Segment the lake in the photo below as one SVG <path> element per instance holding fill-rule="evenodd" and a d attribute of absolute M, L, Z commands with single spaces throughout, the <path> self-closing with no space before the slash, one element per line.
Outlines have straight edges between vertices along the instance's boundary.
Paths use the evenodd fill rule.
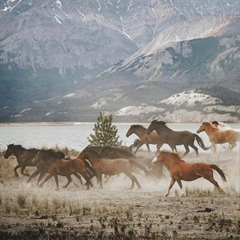
<path fill-rule="evenodd" d="M 57 124 L 45 123 L 32 123 L 28 124 L 0 124 L 0 150 L 6 150 L 8 144 L 14 143 L 15 144 L 20 144 L 27 149 L 32 147 L 39 148 L 45 147 L 50 148 L 57 146 L 61 148 L 65 147 L 79 151 L 86 147 L 89 143 L 87 138 L 89 137 L 91 133 L 94 134 L 93 128 L 95 123 L 61 123 Z M 113 123 L 118 128 L 118 134 L 124 145 L 128 146 L 132 144 L 137 137 L 136 135 L 132 135 L 128 138 L 126 137 L 126 133 L 132 123 Z M 199 123 L 197 124 L 192 123 L 188 124 L 185 123 L 181 124 L 168 123 L 168 127 L 174 130 L 188 130 L 195 133 L 200 125 Z M 206 146 L 210 144 L 207 136 L 205 132 L 198 134 L 203 140 Z M 240 128 L 240 124 L 228 124 L 233 128 Z M 156 147 L 152 145 L 150 145 L 152 151 L 155 151 Z M 164 145 L 161 149 L 169 149 L 168 145 Z M 142 123 L 143 126 L 148 127 L 149 123 Z M 202 150 L 196 142 L 196 145 L 200 151 Z M 239 151 L 239 147 L 236 147 L 234 151 Z M 177 148 L 181 151 L 181 147 Z M 141 148 L 146 149 L 146 146 Z"/>

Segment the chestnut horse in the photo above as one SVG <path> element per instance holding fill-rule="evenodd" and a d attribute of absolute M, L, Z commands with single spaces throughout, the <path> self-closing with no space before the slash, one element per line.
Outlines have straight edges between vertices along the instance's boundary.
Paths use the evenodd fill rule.
<path fill-rule="evenodd" d="M 105 158 L 101 157 L 95 150 L 85 148 L 78 156 L 78 158 L 85 159 L 86 159 L 91 162 L 92 165 L 94 169 L 100 173 L 100 186 L 102 189 L 102 174 L 108 175 L 111 176 L 116 175 L 120 173 L 123 173 L 130 178 L 132 182 L 131 189 L 134 187 L 134 183 L 136 183 L 139 189 L 141 186 L 138 181 L 136 177 L 132 174 L 132 165 L 127 158 L 119 158 L 113 159 Z"/>
<path fill-rule="evenodd" d="M 211 123 L 207 122 L 203 122 L 202 124 L 197 131 L 197 133 L 199 133 L 205 131 L 209 138 L 209 140 L 212 144 L 213 151 L 216 152 L 216 144 L 230 143 L 230 150 L 232 150 L 237 145 L 236 142 L 240 140 L 240 133 L 237 132 L 231 129 L 222 131 L 217 128 L 216 126 Z"/>
<path fill-rule="evenodd" d="M 75 175 L 79 180 L 80 176 L 77 173 L 81 174 L 86 181 L 87 189 L 90 189 L 90 186 L 93 186 L 90 180 L 90 178 L 88 174 L 88 167 L 92 173 L 96 171 L 89 165 L 87 166 L 85 162 L 81 159 L 62 159 L 57 155 L 53 152 L 41 150 L 36 155 L 33 161 L 36 165 L 40 161 L 44 161 L 46 162 L 48 166 L 48 170 L 49 174 L 45 179 L 40 185 L 40 187 L 53 176 L 54 176 L 57 188 L 58 189 L 59 188 L 58 179 L 58 175 L 65 176 L 66 176 L 68 180 L 67 184 L 62 187 L 66 188 L 69 185 L 72 180 L 70 176 L 71 174 Z"/>
<path fill-rule="evenodd" d="M 171 129 L 166 126 L 166 122 L 154 120 L 155 121 L 152 121 L 147 130 L 147 134 L 149 134 L 153 131 L 155 130 L 156 131 L 163 142 L 168 144 L 172 149 L 176 148 L 176 145 L 184 145 L 186 151 L 184 154 L 184 156 L 189 153 L 189 146 L 193 148 L 195 151 L 197 156 L 198 154 L 198 148 L 194 145 L 194 141 L 196 140 L 200 147 L 204 150 L 208 150 L 210 147 L 209 148 L 205 147 L 205 146 L 202 139 L 196 134 L 189 131 L 175 131 Z"/>
<path fill-rule="evenodd" d="M 126 134 L 126 137 L 128 137 L 132 135 L 132 134 L 136 134 L 139 137 L 140 141 L 138 144 L 136 149 L 134 153 L 136 153 L 139 148 L 143 145 L 146 144 L 148 150 L 150 153 L 150 149 L 149 144 L 152 144 L 157 145 L 157 151 L 159 150 L 164 143 L 161 140 L 159 136 L 156 132 L 152 132 L 149 134 L 147 134 L 147 130 L 144 126 L 137 124 L 133 124 L 135 125 L 131 125 Z"/>
<path fill-rule="evenodd" d="M 9 158 L 9 156 L 13 155 L 16 157 L 18 164 L 14 169 L 15 175 L 16 177 L 20 177 L 19 176 L 16 169 L 21 168 L 21 174 L 26 175 L 24 176 L 29 176 L 29 174 L 24 173 L 25 168 L 28 166 L 32 167 L 34 166 L 35 168 L 35 164 L 32 161 L 35 156 L 40 149 L 33 148 L 29 149 L 27 149 L 21 146 L 22 145 L 9 144 L 7 147 L 7 149 L 4 155 L 4 158 Z"/>
<path fill-rule="evenodd" d="M 218 189 L 220 193 L 224 193 L 222 189 L 214 178 L 213 175 L 213 169 L 217 171 L 223 180 L 224 181 L 226 182 L 226 177 L 224 173 L 217 165 L 213 164 L 207 164 L 202 162 L 194 163 L 188 163 L 186 162 L 176 153 L 169 152 L 165 151 L 161 151 L 158 156 L 153 159 L 152 163 L 155 164 L 159 163 L 163 163 L 169 171 L 171 176 L 171 181 L 168 190 L 165 194 L 164 196 L 168 196 L 176 180 L 178 184 L 181 190 L 182 190 L 182 184 L 181 180 L 188 181 L 192 181 L 202 177 L 209 181 Z"/>

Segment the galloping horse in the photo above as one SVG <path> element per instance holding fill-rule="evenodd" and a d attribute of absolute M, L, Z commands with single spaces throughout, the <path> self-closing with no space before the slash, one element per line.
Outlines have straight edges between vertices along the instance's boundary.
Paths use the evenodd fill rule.
<path fill-rule="evenodd" d="M 86 159 L 91 162 L 92 165 L 94 169 L 100 173 L 100 187 L 102 188 L 102 176 L 101 174 L 103 174 L 111 176 L 116 175 L 120 173 L 123 173 L 130 178 L 132 182 L 131 189 L 134 187 L 134 183 L 136 183 L 139 189 L 141 186 L 138 181 L 136 177 L 132 174 L 132 165 L 129 161 L 128 159 L 122 158 L 111 159 L 102 157 L 95 151 L 94 150 L 85 148 L 78 156 L 78 157 L 82 159 Z"/>
<path fill-rule="evenodd" d="M 234 130 L 234 131 L 239 133 L 240 135 L 240 129 L 237 129 L 233 128 L 235 129 L 232 128 L 228 125 L 222 122 L 214 121 L 211 123 L 216 126 L 219 130 Z"/>
<path fill-rule="evenodd" d="M 37 164 L 36 165 L 36 169 L 37 168 L 35 172 L 30 176 L 27 182 L 29 182 L 38 175 L 39 175 L 38 182 L 37 180 L 37 184 L 38 186 L 40 182 L 45 175 L 47 172 L 48 174 L 48 169 L 51 163 L 51 161 L 45 161 L 45 158 L 37 161 L 36 160 L 34 156 L 33 163 Z M 55 155 L 55 157 L 61 159 L 65 157 L 64 153 L 60 151 L 55 151 L 51 149 L 47 149 L 49 150 L 41 150 L 43 155 L 43 153 L 45 153 L 46 157 L 51 154 Z M 80 182 L 82 183 L 80 177 Z"/>
<path fill-rule="evenodd" d="M 138 159 L 134 154 L 127 150 L 122 148 L 107 146 L 88 146 L 84 149 L 89 149 L 93 150 L 99 154 L 102 158 L 114 159 L 119 158 L 124 158 L 129 160 L 129 162 L 135 166 L 143 171 L 146 175 L 146 176 L 150 175 L 149 171 L 147 170 L 145 166 L 138 162 Z"/>
<path fill-rule="evenodd" d="M 24 173 L 26 166 L 30 166 L 31 167 L 35 166 L 35 165 L 32 161 L 35 156 L 40 149 L 33 148 L 29 149 L 26 149 L 20 145 L 17 145 L 11 144 L 7 146 L 7 149 L 4 155 L 5 158 L 7 159 L 10 155 L 14 155 L 16 157 L 18 164 L 14 169 L 15 175 L 16 177 L 20 177 L 19 176 L 16 169 L 21 168 L 21 174 L 26 175 L 24 176 L 29 176 L 29 174 Z"/>
<path fill-rule="evenodd" d="M 209 138 L 209 140 L 212 144 L 213 151 L 216 152 L 216 144 L 230 143 L 230 149 L 231 150 L 237 145 L 236 142 L 240 140 L 240 134 L 237 132 L 233 130 L 228 130 L 222 131 L 212 124 L 208 122 L 203 122 L 202 124 L 197 131 L 197 133 L 199 133 L 205 131 Z"/>
<path fill-rule="evenodd" d="M 196 139 L 200 147 L 204 150 L 208 150 L 210 148 L 205 147 L 205 146 L 202 140 L 198 135 L 193 133 L 189 131 L 174 131 L 166 126 L 166 122 L 154 120 L 155 121 L 152 121 L 147 130 L 148 135 L 149 134 L 154 130 L 156 130 L 156 131 L 163 142 L 168 144 L 172 149 L 173 152 L 176 147 L 176 145 L 184 145 L 186 151 L 183 156 L 184 156 L 189 153 L 189 146 L 191 146 L 195 151 L 197 156 L 198 154 L 198 149 L 194 144 L 195 139 Z"/>
<path fill-rule="evenodd" d="M 88 167 L 91 171 L 91 173 L 96 171 L 90 166 L 90 164 L 87 166 L 85 162 L 81 159 L 62 159 L 52 151 L 53 152 L 40 150 L 36 155 L 33 161 L 36 165 L 40 161 L 45 161 L 45 162 L 48 166 L 48 170 L 49 174 L 45 179 L 40 185 L 40 187 L 53 176 L 54 176 L 57 188 L 58 189 L 59 188 L 58 179 L 58 175 L 65 176 L 66 176 L 68 180 L 67 184 L 62 187 L 66 188 L 69 185 L 72 180 L 70 176 L 71 174 L 75 175 L 80 181 L 80 177 L 77 173 L 81 174 L 86 181 L 87 189 L 90 189 L 90 186 L 93 186 L 90 180 L 90 178 L 88 174 Z"/>
<path fill-rule="evenodd" d="M 187 163 L 176 153 L 175 153 L 163 151 L 159 153 L 159 155 L 152 160 L 152 164 L 163 163 L 169 171 L 171 176 L 171 181 L 168 190 L 165 194 L 164 196 L 168 196 L 176 180 L 178 184 L 181 190 L 182 190 L 182 185 L 181 180 L 188 181 L 192 181 L 202 177 L 209 181 L 218 189 L 220 193 L 224 193 L 223 192 L 222 188 L 218 185 L 217 181 L 213 178 L 213 169 L 217 171 L 223 180 L 224 181 L 226 182 L 226 178 L 224 173 L 217 165 L 213 164 L 208 164 L 200 162 L 198 163 Z"/>
<path fill-rule="evenodd" d="M 152 144 L 157 145 L 157 151 L 159 150 L 164 143 L 161 140 L 159 136 L 156 132 L 152 132 L 149 134 L 147 134 L 147 129 L 143 126 L 138 124 L 134 124 L 133 126 L 132 124 L 126 134 L 126 137 L 128 137 L 132 135 L 132 134 L 136 134 L 139 137 L 140 141 L 135 151 L 135 154 L 139 148 L 144 144 L 146 144 L 148 150 L 150 153 L 150 149 L 149 144 Z"/>

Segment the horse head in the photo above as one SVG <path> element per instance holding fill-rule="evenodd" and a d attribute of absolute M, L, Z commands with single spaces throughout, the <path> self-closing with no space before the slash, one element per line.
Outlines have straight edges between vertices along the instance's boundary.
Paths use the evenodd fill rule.
<path fill-rule="evenodd" d="M 210 123 L 208 122 L 203 122 L 202 124 L 197 131 L 197 133 L 199 133 L 205 131 L 207 128 L 212 127 L 214 126 Z"/>
<path fill-rule="evenodd" d="M 164 153 L 163 155 L 164 151 L 159 151 L 158 153 L 152 161 L 151 164 L 155 165 L 156 164 L 161 163 L 164 159 Z"/>
<path fill-rule="evenodd" d="M 9 144 L 8 146 L 7 144 L 7 149 L 4 154 L 4 158 L 6 159 L 11 155 L 13 154 L 15 149 L 15 145 L 13 144 Z"/>
<path fill-rule="evenodd" d="M 158 126 L 165 126 L 166 124 L 167 123 L 163 121 L 153 120 L 150 124 L 147 130 L 147 134 L 151 134 L 150 133 L 158 128 Z"/>

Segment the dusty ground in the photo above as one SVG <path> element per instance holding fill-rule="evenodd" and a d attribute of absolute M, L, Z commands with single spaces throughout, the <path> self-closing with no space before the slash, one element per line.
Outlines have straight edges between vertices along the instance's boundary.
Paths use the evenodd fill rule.
<path fill-rule="evenodd" d="M 12 168 L 17 164 L 14 158 L 6 160 L 1 156 L 0 170 L 0 239 L 240 239 L 240 187 L 239 180 L 240 174 L 239 153 L 228 153 L 222 152 L 219 154 L 203 153 L 197 159 L 193 153 L 184 159 L 188 161 L 202 161 L 215 163 L 227 173 L 227 183 L 223 183 L 217 173 L 214 175 L 219 184 L 225 190 L 226 194 L 222 195 L 217 192 L 212 185 L 205 180 L 197 180 L 189 183 L 183 182 L 187 196 L 179 197 L 177 184 L 173 189 L 169 197 L 162 197 L 168 187 L 170 180 L 168 172 L 164 170 L 165 177 L 157 179 L 148 178 L 140 172 L 135 173 L 143 189 L 128 190 L 130 182 L 125 176 L 113 177 L 104 185 L 104 189 L 100 189 L 96 182 L 92 190 L 86 191 L 83 186 L 78 187 L 71 183 L 68 188 L 56 191 L 54 179 L 49 180 L 41 189 L 36 186 L 36 179 L 28 185 L 24 176 L 15 179 Z M 66 179 L 60 176 L 60 184 L 64 185 Z M 77 179 L 73 179 L 75 183 L 79 184 Z M 144 156 L 143 152 L 138 156 Z"/>

